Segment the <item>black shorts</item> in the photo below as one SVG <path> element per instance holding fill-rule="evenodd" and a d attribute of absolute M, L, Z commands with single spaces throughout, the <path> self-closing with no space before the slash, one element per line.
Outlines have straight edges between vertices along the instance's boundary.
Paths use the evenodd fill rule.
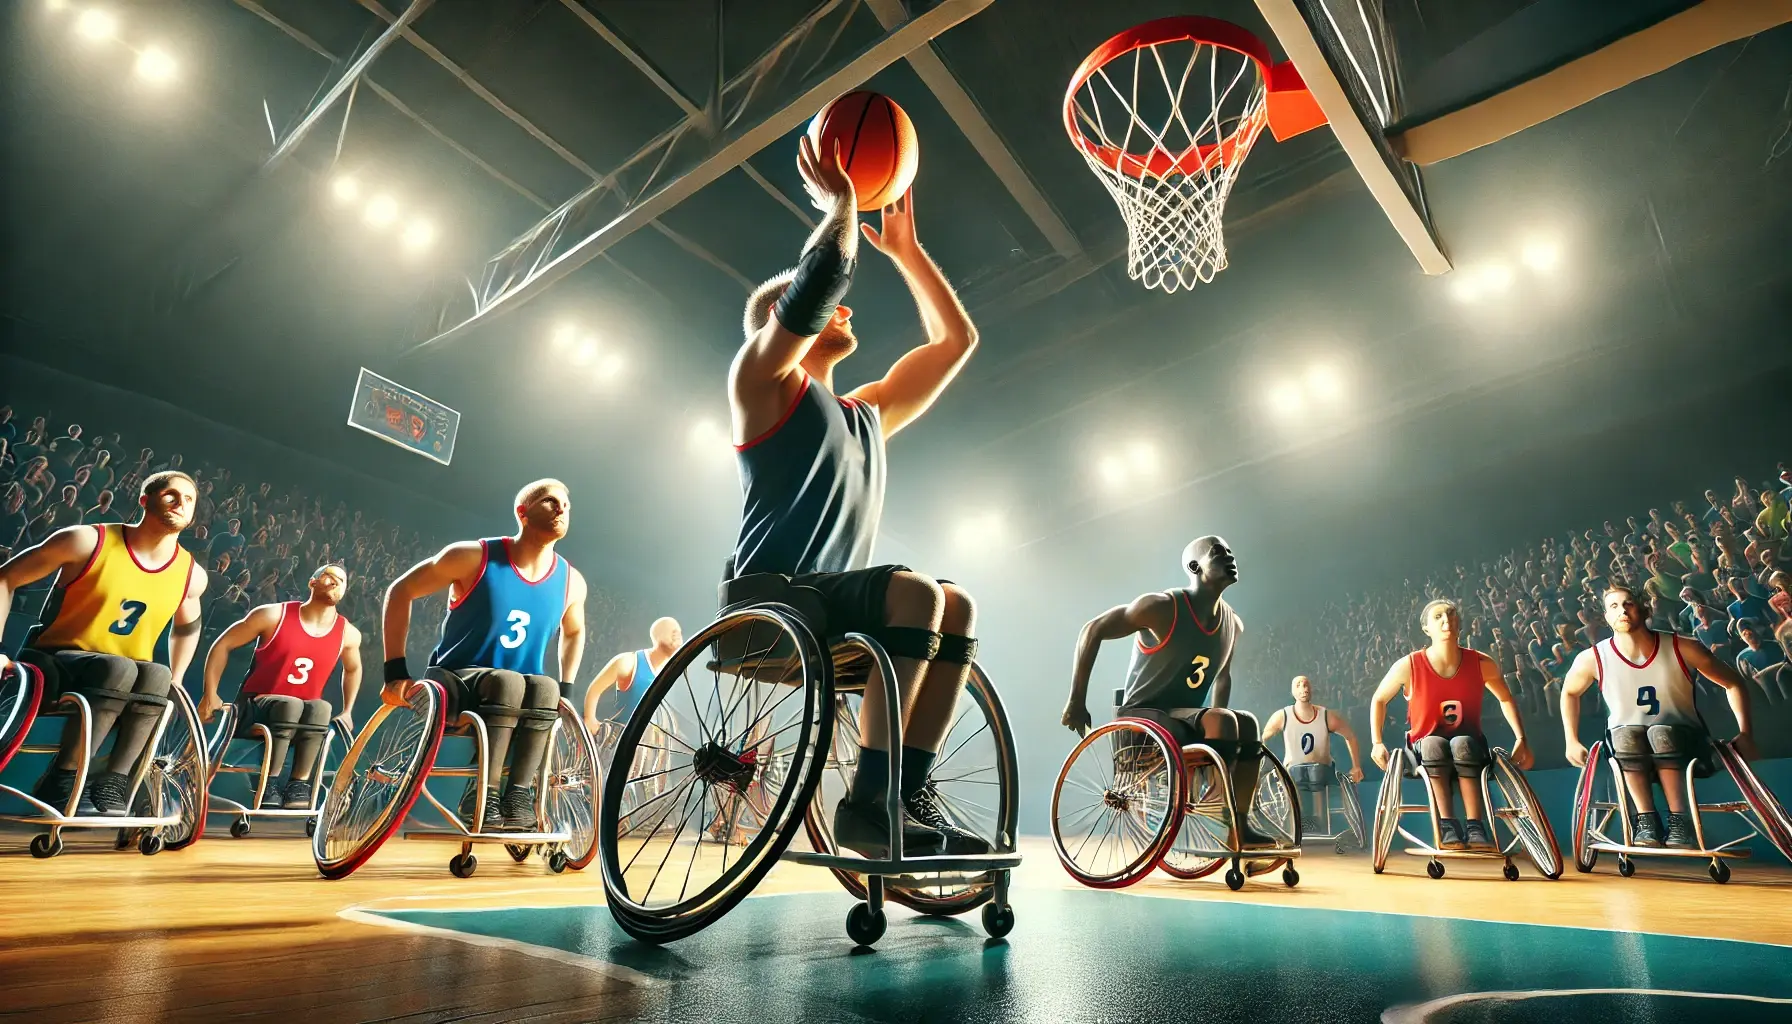
<path fill-rule="evenodd" d="M 76 649 L 45 650 L 27 647 L 19 652 L 18 660 L 37 667 L 44 676 L 44 690 L 41 708 L 46 711 L 56 708 L 60 694 L 67 692 L 82 693 L 91 697 L 90 691 L 104 690 L 104 681 L 115 671 L 121 671 L 123 663 L 129 662 L 134 683 L 120 691 L 128 693 L 143 687 L 145 683 L 144 673 L 163 676 L 171 683 L 171 678 L 166 667 L 154 662 L 135 662 L 120 655 L 92 652 Z M 151 678 L 148 682 L 148 692 L 167 692 L 161 680 Z"/>
<path fill-rule="evenodd" d="M 277 724 L 270 720 L 270 712 L 276 701 L 269 699 L 289 695 L 267 694 L 239 694 L 236 700 L 237 716 L 233 739 L 254 739 L 253 727 L 257 724 L 272 726 Z M 317 701 L 328 709 L 327 715 L 333 711 L 333 706 L 321 698 Z M 284 723 L 303 730 L 308 727 L 295 723 Z"/>
<path fill-rule="evenodd" d="M 855 631 L 876 636 L 886 623 L 886 597 L 891 576 L 899 572 L 911 571 L 908 566 L 889 564 L 835 573 L 815 573 L 798 575 L 791 578 L 791 585 L 810 588 L 820 593 L 822 609 L 826 617 L 824 630 L 827 636 L 834 637 Z"/>
<path fill-rule="evenodd" d="M 1207 741 L 1200 728 L 1201 717 L 1213 709 L 1202 707 L 1176 709 L 1168 712 L 1149 707 L 1121 707 L 1118 712 L 1121 716 L 1142 719 L 1156 723 L 1166 729 L 1180 746 L 1186 746 Z"/>

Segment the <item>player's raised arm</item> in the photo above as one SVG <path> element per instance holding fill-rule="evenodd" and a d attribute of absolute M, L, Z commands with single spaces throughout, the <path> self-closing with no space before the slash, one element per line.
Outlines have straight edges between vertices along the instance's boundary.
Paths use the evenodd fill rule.
<path fill-rule="evenodd" d="M 1387 769 L 1388 751 L 1383 741 L 1383 727 L 1387 707 L 1397 695 L 1407 687 L 1411 679 L 1411 668 L 1408 658 L 1402 658 L 1391 666 L 1377 687 L 1371 699 L 1370 710 L 1370 722 L 1372 746 L 1371 758 L 1379 769 Z"/>
<path fill-rule="evenodd" d="M 1566 675 L 1560 699 L 1560 705 L 1565 742 L 1565 757 L 1573 767 L 1584 767 L 1589 752 L 1578 737 L 1578 723 L 1580 715 L 1581 697 L 1597 684 L 1598 676 L 1595 651 L 1590 648 L 1577 654 Z"/>
<path fill-rule="evenodd" d="M 1129 604 L 1112 608 L 1087 622 L 1079 633 L 1075 648 L 1071 692 L 1060 723 L 1080 735 L 1086 734 L 1092 722 L 1086 703 L 1088 683 L 1101 643 L 1129 636 L 1148 629 L 1155 638 L 1170 630 L 1174 617 L 1173 597 L 1166 593 L 1159 592 L 1140 596 Z"/>
<path fill-rule="evenodd" d="M 449 545 L 432 557 L 419 563 L 393 581 L 386 592 L 382 609 L 382 642 L 385 685 L 382 691 L 382 702 L 398 705 L 404 704 L 406 684 L 416 678 L 406 662 L 406 646 L 410 626 L 412 605 L 415 600 L 459 584 L 463 594 L 480 567 L 484 554 L 483 545 L 474 540 Z"/>

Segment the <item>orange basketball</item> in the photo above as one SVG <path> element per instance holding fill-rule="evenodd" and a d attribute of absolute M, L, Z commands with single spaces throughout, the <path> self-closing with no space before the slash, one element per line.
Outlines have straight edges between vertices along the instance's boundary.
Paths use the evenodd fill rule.
<path fill-rule="evenodd" d="M 854 183 L 860 212 L 875 210 L 892 203 L 910 188 L 918 167 L 918 138 L 909 116 L 890 98 L 870 91 L 853 91 L 838 98 L 826 106 L 810 122 L 807 133 L 819 158 L 826 161 L 837 142 L 841 162 Z"/>

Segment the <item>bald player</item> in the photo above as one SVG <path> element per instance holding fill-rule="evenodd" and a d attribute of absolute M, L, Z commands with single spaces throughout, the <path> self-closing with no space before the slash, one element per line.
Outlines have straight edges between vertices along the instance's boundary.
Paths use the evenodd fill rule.
<path fill-rule="evenodd" d="M 591 684 L 584 698 L 584 717 L 587 727 L 595 737 L 606 738 L 613 743 L 629 720 L 647 689 L 682 643 L 682 633 L 679 623 L 671 617 L 661 617 L 652 623 L 649 630 L 651 643 L 649 648 L 617 654 L 605 664 Z"/>
<path fill-rule="evenodd" d="M 1229 709 L 1232 658 L 1243 629 L 1242 621 L 1221 595 L 1239 579 L 1237 561 L 1224 539 L 1206 535 L 1187 544 L 1181 559 L 1189 587 L 1142 595 L 1129 604 L 1112 608 L 1086 623 L 1076 642 L 1071 691 L 1061 723 L 1082 737 L 1093 724 L 1087 706 L 1087 685 L 1102 642 L 1136 635 L 1119 715 L 1153 721 L 1167 729 L 1179 745 L 1207 743 L 1230 765 L 1235 807 L 1248 811 L 1256 791 L 1262 750 L 1258 722 L 1248 711 Z M 1271 846 L 1275 840 L 1256 831 L 1242 813 L 1236 823 L 1241 847 Z"/>
<path fill-rule="evenodd" d="M 1400 693 L 1406 695 L 1408 715 L 1406 741 L 1426 774 L 1439 815 L 1439 847 L 1448 850 L 1494 850 L 1496 845 L 1481 802 L 1480 777 L 1491 757 L 1480 724 L 1484 690 L 1494 696 L 1516 739 L 1510 760 L 1520 769 L 1530 768 L 1533 758 L 1526 740 L 1522 716 L 1495 660 L 1460 644 L 1461 616 L 1455 601 L 1435 598 L 1421 610 L 1422 628 L 1431 643 L 1391 666 L 1371 699 L 1372 760 L 1385 771 L 1390 757 L 1381 737 L 1387 705 Z M 1456 791 L 1460 791 L 1467 824 L 1454 816 Z"/>
<path fill-rule="evenodd" d="M 1293 677 L 1291 688 L 1294 704 L 1274 712 L 1264 725 L 1262 738 L 1266 741 L 1285 731 L 1284 764 L 1299 791 L 1321 795 L 1333 782 L 1335 773 L 1329 741 L 1334 732 L 1345 740 L 1351 762 L 1347 777 L 1353 782 L 1360 782 L 1363 777 L 1358 739 L 1345 716 L 1312 702 L 1312 683 L 1306 675 Z M 1316 835 L 1319 831 L 1319 817 L 1325 810 L 1323 805 L 1307 808 L 1306 830 Z"/>

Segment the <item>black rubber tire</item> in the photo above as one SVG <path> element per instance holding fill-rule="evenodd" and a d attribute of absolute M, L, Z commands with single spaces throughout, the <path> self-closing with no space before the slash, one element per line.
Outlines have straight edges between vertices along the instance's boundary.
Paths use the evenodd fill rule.
<path fill-rule="evenodd" d="M 1427 874 L 1433 879 L 1440 879 L 1444 877 L 1445 873 L 1445 868 L 1441 861 L 1433 859 L 1427 862 Z"/>
<path fill-rule="evenodd" d="M 232 822 L 229 828 L 229 833 L 233 838 L 240 839 L 245 837 L 250 834 L 251 830 L 250 822 L 245 818 L 240 818 Z"/>
<path fill-rule="evenodd" d="M 46 859 L 57 856 L 63 850 L 63 842 L 59 834 L 53 837 L 48 833 L 41 833 L 32 837 L 29 846 L 31 856 L 37 859 Z"/>
<path fill-rule="evenodd" d="M 1290 865 L 1283 870 L 1282 877 L 1286 887 L 1293 888 L 1299 884 L 1300 878 L 1299 873 Z"/>
<path fill-rule="evenodd" d="M 1634 861 L 1627 857 L 1620 855 L 1618 863 L 1618 871 L 1621 876 L 1627 878 L 1633 876 L 1636 870 Z"/>
<path fill-rule="evenodd" d="M 531 846 L 514 844 L 506 844 L 505 848 L 514 862 L 521 863 L 526 861 L 532 850 Z"/>
<path fill-rule="evenodd" d="M 567 854 L 560 850 L 554 850 L 546 857 L 546 864 L 551 873 L 558 874 L 563 873 L 567 868 L 569 861 Z"/>
<path fill-rule="evenodd" d="M 1502 873 L 1506 880 L 1515 882 L 1519 879 L 1520 875 L 1519 869 L 1514 864 L 1508 863 L 1504 865 Z"/>
<path fill-rule="evenodd" d="M 1709 867 L 1708 872 L 1714 881 L 1720 884 L 1726 884 L 1731 879 L 1731 872 L 1727 864 L 1721 860 L 1717 860 Z"/>
<path fill-rule="evenodd" d="M 868 947 L 874 944 L 884 933 L 887 926 L 887 917 L 882 910 L 873 910 L 868 903 L 856 903 L 849 912 L 846 923 L 846 929 L 849 937 L 859 946 Z"/>
<path fill-rule="evenodd" d="M 990 937 L 998 939 L 1006 937 L 1013 929 L 1015 924 L 1015 914 L 1012 906 L 999 906 L 993 902 L 985 903 L 981 911 L 983 927 Z"/>
<path fill-rule="evenodd" d="M 1237 867 L 1228 868 L 1224 876 L 1225 882 L 1230 890 L 1235 891 L 1241 890 L 1245 881 L 1245 876 Z"/>
<path fill-rule="evenodd" d="M 464 879 L 472 876 L 477 868 L 477 858 L 471 853 L 456 855 L 449 863 L 449 870 L 455 877 Z"/>
<path fill-rule="evenodd" d="M 313 838 L 316 832 L 318 819 L 315 817 L 306 819 L 305 827 L 305 833 L 308 838 Z"/>
<path fill-rule="evenodd" d="M 160 836 L 152 832 L 146 832 L 138 842 L 138 848 L 140 853 L 145 856 L 153 856 L 161 851 L 164 846 L 164 841 Z"/>

